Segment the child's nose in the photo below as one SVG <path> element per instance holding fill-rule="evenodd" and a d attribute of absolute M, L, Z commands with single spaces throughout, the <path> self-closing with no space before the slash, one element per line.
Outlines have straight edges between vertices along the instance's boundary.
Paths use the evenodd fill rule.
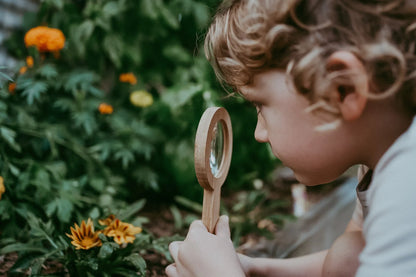
<path fill-rule="evenodd" d="M 268 141 L 268 135 L 267 130 L 264 125 L 263 121 L 259 116 L 256 127 L 254 134 L 256 140 L 261 143 L 267 143 Z"/>

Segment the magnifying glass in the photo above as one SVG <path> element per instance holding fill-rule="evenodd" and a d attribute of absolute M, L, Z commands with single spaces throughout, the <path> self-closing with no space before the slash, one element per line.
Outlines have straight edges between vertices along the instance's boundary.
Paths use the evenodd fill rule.
<path fill-rule="evenodd" d="M 194 155 L 196 175 L 199 183 L 204 189 L 202 220 L 209 232 L 213 233 L 219 217 L 221 188 L 227 176 L 231 160 L 232 150 L 232 130 L 230 117 L 226 109 L 219 107 L 211 107 L 206 109 L 201 118 L 197 129 Z"/>

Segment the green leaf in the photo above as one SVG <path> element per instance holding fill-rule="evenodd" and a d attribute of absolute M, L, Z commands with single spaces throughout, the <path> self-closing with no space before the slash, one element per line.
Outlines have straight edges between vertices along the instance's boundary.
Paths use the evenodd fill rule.
<path fill-rule="evenodd" d="M 203 90 L 203 86 L 200 84 L 187 84 L 189 85 L 184 85 L 176 87 L 174 87 L 170 89 L 163 94 L 162 95 L 161 100 L 166 104 L 173 110 L 177 110 L 178 109 L 187 103 L 190 99 Z"/>
<path fill-rule="evenodd" d="M 45 210 L 45 212 L 49 217 L 53 215 L 55 212 L 57 208 L 57 202 L 58 201 L 54 200 L 53 201 L 47 204 Z"/>
<path fill-rule="evenodd" d="M 114 64 L 116 68 L 120 68 L 121 66 L 121 57 L 123 53 L 123 45 L 122 41 L 119 36 L 112 34 L 114 35 L 109 35 L 105 37 L 103 44 L 104 48 L 110 59 Z"/>
<path fill-rule="evenodd" d="M 104 95 L 103 91 L 93 86 L 89 86 L 91 87 L 88 87 L 87 91 L 92 95 L 98 97 L 100 97 Z"/>
<path fill-rule="evenodd" d="M 105 259 L 111 256 L 115 249 L 114 243 L 108 242 L 109 243 L 104 243 L 100 248 L 100 250 L 98 254 L 98 258 L 101 259 Z"/>
<path fill-rule="evenodd" d="M 54 78 L 58 76 L 58 73 L 55 66 L 52 64 L 46 64 L 42 66 L 38 69 L 38 71 L 39 75 L 49 80 Z"/>
<path fill-rule="evenodd" d="M 176 196 L 175 199 L 176 202 L 193 211 L 197 213 L 201 213 L 202 211 L 202 206 L 200 203 L 192 201 L 184 197 L 180 196 Z"/>
<path fill-rule="evenodd" d="M 114 159 L 117 160 L 121 160 L 123 169 L 127 169 L 130 163 L 133 163 L 135 160 L 135 158 L 133 154 L 130 150 L 126 149 L 121 149 L 114 154 Z"/>
<path fill-rule="evenodd" d="M 154 190 L 157 191 L 159 190 L 158 177 L 158 176 L 152 169 L 148 167 L 143 166 L 135 170 L 134 176 L 136 177 L 137 181 L 139 184 L 141 183 Z"/>
<path fill-rule="evenodd" d="M 80 70 L 76 70 L 67 75 L 65 80 L 64 85 L 65 90 L 69 91 L 75 94 L 78 90 L 85 91 L 87 91 L 92 84 L 96 83 L 99 79 L 98 75 L 95 73 L 90 71 Z"/>
<path fill-rule="evenodd" d="M 58 180 L 63 178 L 67 173 L 67 166 L 65 162 L 63 161 L 55 161 L 57 162 L 52 162 L 45 165 L 45 169 L 47 169 L 48 170 L 50 174 L 54 176 L 54 178 L 58 179 Z"/>
<path fill-rule="evenodd" d="M 160 12 L 162 17 L 168 25 L 169 26 L 173 29 L 179 29 L 179 24 L 178 17 L 173 14 L 172 13 L 172 12 L 163 5 L 161 5 L 160 8 Z"/>
<path fill-rule="evenodd" d="M 15 81 L 11 78 L 11 77 L 4 73 L 0 71 L 0 77 L 1 77 L 8 80 L 8 81 L 13 82 Z"/>
<path fill-rule="evenodd" d="M 87 135 L 91 135 L 97 128 L 97 123 L 95 119 L 90 113 L 86 112 L 74 112 L 72 116 L 76 126 L 79 127 L 83 128 Z"/>
<path fill-rule="evenodd" d="M 26 97 L 27 98 L 27 102 L 30 106 L 31 105 L 36 101 L 39 101 L 43 93 L 45 93 L 47 91 L 48 87 L 46 83 L 41 81 L 35 81 L 29 86 L 28 86 L 23 90 L 22 95 Z M 19 83 L 18 86 L 19 88 Z"/>
<path fill-rule="evenodd" d="M 174 223 L 175 229 L 179 230 L 180 229 L 182 228 L 183 224 L 182 216 L 179 210 L 175 205 L 171 205 L 170 208 L 170 210 L 172 214 L 174 219 Z"/>
<path fill-rule="evenodd" d="M 99 218 L 100 214 L 100 212 L 98 208 L 99 207 L 94 207 L 89 213 L 89 217 L 93 219 L 95 219 Z"/>
<path fill-rule="evenodd" d="M 140 9 L 143 14 L 144 15 L 151 19 L 156 20 L 158 15 L 156 11 L 157 11 L 156 4 L 154 4 L 158 1 L 152 0 L 144 0 L 142 1 L 141 2 L 141 7 Z"/>
<path fill-rule="evenodd" d="M 33 116 L 29 115 L 24 109 L 20 108 L 19 107 L 17 117 L 17 121 L 20 127 L 24 129 L 30 128 L 31 129 L 35 129 L 38 123 L 34 120 Z"/>
<path fill-rule="evenodd" d="M 1 201 L 0 202 L 0 219 L 5 220 L 9 219 L 10 217 L 10 210 L 13 208 L 10 202 L 8 201 L 3 200 Z"/>
<path fill-rule="evenodd" d="M 11 163 L 8 163 L 8 166 L 11 173 L 15 176 L 19 176 L 20 172 L 21 172 L 19 168 L 15 166 Z"/>
<path fill-rule="evenodd" d="M 64 6 L 64 0 L 43 0 L 47 3 L 45 4 L 51 5 L 59 10 L 62 10 Z"/>
<path fill-rule="evenodd" d="M 21 148 L 20 145 L 17 144 L 15 140 L 16 134 L 17 133 L 13 130 L 6 127 L 0 127 L 0 134 L 1 136 L 8 145 L 13 149 L 18 152 L 21 152 Z"/>
<path fill-rule="evenodd" d="M 25 270 L 29 268 L 31 269 L 31 276 L 39 276 L 40 271 L 42 267 L 42 266 L 46 260 L 45 255 L 38 256 L 33 253 L 24 253 L 26 254 L 21 254 L 18 259 L 10 270 L 10 273 L 20 273 Z"/>
<path fill-rule="evenodd" d="M 71 111 L 75 110 L 76 106 L 74 101 L 70 99 L 62 98 L 58 98 L 53 104 L 53 106 L 63 111 Z"/>
<path fill-rule="evenodd" d="M 42 189 L 45 191 L 49 192 L 51 185 L 50 175 L 48 171 L 44 168 L 42 167 L 36 166 L 33 175 L 32 180 L 32 184 L 34 184 L 37 188 L 38 189 Z"/>
<path fill-rule="evenodd" d="M 170 60 L 174 61 L 178 63 L 189 63 L 193 60 L 189 52 L 187 51 L 181 46 L 177 44 L 172 44 L 174 45 L 166 45 L 163 49 L 163 55 L 170 59 Z"/>
<path fill-rule="evenodd" d="M 120 212 L 119 219 L 122 220 L 126 220 L 130 218 L 132 216 L 137 213 L 143 208 L 146 203 L 146 199 L 140 199 L 140 200 L 135 202 L 124 209 Z"/>
<path fill-rule="evenodd" d="M 106 3 L 103 8 L 102 11 L 104 17 L 107 18 L 113 17 L 118 15 L 122 17 L 121 13 L 123 9 L 122 8 L 119 3 L 115 1 L 111 1 L 111 2 Z"/>
<path fill-rule="evenodd" d="M 92 188 L 93 187 L 97 192 L 102 192 L 104 190 L 106 183 L 104 179 L 100 178 L 94 178 L 90 180 L 90 184 Z"/>
<path fill-rule="evenodd" d="M 194 17 L 198 28 L 204 28 L 209 23 L 211 16 L 209 6 L 204 3 L 195 2 L 193 6 L 194 10 Z"/>
<path fill-rule="evenodd" d="M 71 214 L 73 210 L 73 205 L 71 201 L 67 199 L 64 199 L 60 198 L 57 202 L 57 213 L 58 219 L 62 222 L 67 223 L 69 222 L 71 218 Z"/>
<path fill-rule="evenodd" d="M 128 256 L 123 258 L 123 260 L 128 262 L 132 265 L 137 269 L 143 271 L 146 269 L 146 263 L 144 259 L 137 253 L 134 253 Z"/>
<path fill-rule="evenodd" d="M 77 31 L 77 38 L 79 39 L 78 43 L 87 42 L 90 38 L 95 28 L 95 25 L 93 21 L 88 19 L 78 26 Z"/>

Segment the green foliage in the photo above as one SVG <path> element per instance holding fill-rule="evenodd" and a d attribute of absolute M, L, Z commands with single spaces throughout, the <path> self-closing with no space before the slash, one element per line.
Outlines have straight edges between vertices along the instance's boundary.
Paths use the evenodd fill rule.
<path fill-rule="evenodd" d="M 227 214 L 230 218 L 231 237 L 235 247 L 239 246 L 242 238 L 248 235 L 252 235 L 263 236 L 271 239 L 274 233 L 286 222 L 295 219 L 292 215 L 287 214 L 287 211 L 291 205 L 289 201 L 281 199 L 275 199 L 270 190 L 266 188 L 262 188 L 261 190 L 257 189 L 243 190 L 238 193 L 232 198 L 232 202 L 222 203 L 221 208 L 221 214 Z M 174 219 L 176 229 L 188 228 L 191 222 L 200 218 L 202 208 L 202 204 L 180 196 L 175 197 L 176 205 L 171 205 L 170 210 Z M 181 207 L 188 211 L 184 216 L 177 207 Z"/>
<path fill-rule="evenodd" d="M 27 212 L 26 220 L 30 237 L 29 241 L 21 242 L 12 238 L 8 238 L 0 240 L 0 254 L 5 254 L 13 252 L 19 252 L 20 254 L 18 259 L 11 269 L 10 274 L 21 272 L 29 268 L 31 269 L 31 276 L 37 276 L 42 274 L 42 267 L 46 262 L 51 260 L 59 262 L 64 266 L 66 271 L 72 276 L 145 276 L 146 262 L 140 254 L 150 250 L 165 255 L 168 259 L 172 260 L 168 251 L 168 244 L 174 240 L 179 240 L 184 238 L 177 236 L 156 238 L 150 233 L 145 231 L 137 235 L 133 243 L 120 245 L 114 242 L 113 239 L 101 233 L 99 237 L 102 242 L 101 246 L 85 250 L 75 250 L 69 243 L 67 238 L 63 234 L 59 234 L 51 220 L 43 221 L 32 213 Z M 117 212 L 116 218 L 123 219 L 131 219 L 137 226 L 146 221 L 146 218 L 137 217 L 132 216 L 138 213 L 144 206 L 144 201 L 140 200 Z"/>
<path fill-rule="evenodd" d="M 145 266 L 137 246 L 119 250 L 112 242 L 105 242 L 103 247 L 86 261 L 73 250 L 64 234 L 72 224 L 90 217 L 95 220 L 127 209 L 131 212 L 126 216 L 139 226 L 147 220 L 135 215 L 143 206 L 149 195 L 157 195 L 159 199 L 170 201 L 178 195 L 201 203 L 202 188 L 197 184 L 193 166 L 194 139 L 199 119 L 206 107 L 217 105 L 225 106 L 231 114 L 234 133 L 234 156 L 225 189 L 240 189 L 248 186 L 254 178 L 266 178 L 276 162 L 271 156 L 268 149 L 254 141 L 253 134 L 256 116 L 254 110 L 240 99 L 227 97 L 218 83 L 200 48 L 204 31 L 219 0 L 178 0 L 100 1 L 44 0 L 36 13 L 25 15 L 23 30 L 15 32 L 6 44 L 10 53 L 19 60 L 18 68 L 0 68 L 0 174 L 4 179 L 6 190 L 0 201 L 0 232 L 3 237 L 1 253 L 16 251 L 21 253 L 14 269 L 32 268 L 32 272 L 40 272 L 43 263 L 51 259 L 58 259 L 68 268 L 72 268 L 71 261 L 79 261 L 79 266 L 94 270 L 109 262 L 142 272 Z M 25 48 L 23 37 L 28 30 L 41 24 L 60 29 L 66 37 L 65 47 L 59 53 L 40 53 L 34 48 Z M 143 89 L 152 95 L 154 102 L 150 107 L 139 107 L 130 102 L 130 92 Z M 145 245 L 168 256 L 165 239 L 158 241 L 150 236 Z M 132 72 L 137 77 L 137 83 L 127 83 L 119 81 L 119 74 Z M 24 73 L 17 73 L 28 55 L 34 58 L 34 65 Z M 102 114 L 99 109 L 101 103 L 112 105 L 113 113 Z M 176 212 L 176 227 L 184 226 L 191 218 L 181 222 L 180 215 Z M 121 270 L 113 273 L 125 276 L 129 274 Z M 16 84 L 15 90 L 9 91 L 8 84 Z M 253 131 L 246 132 L 249 124 Z M 9 76 L 5 70 L 15 72 Z"/>
<path fill-rule="evenodd" d="M 228 212 L 230 215 L 230 226 L 232 223 L 232 236 L 234 245 L 237 247 L 240 243 L 242 237 L 248 234 L 255 234 L 267 237 L 271 239 L 274 233 L 280 227 L 287 221 L 293 219 L 293 216 L 289 215 L 283 211 L 291 205 L 288 201 L 276 199 L 271 199 L 267 189 L 262 190 L 241 191 L 238 195 L 235 203 Z"/>

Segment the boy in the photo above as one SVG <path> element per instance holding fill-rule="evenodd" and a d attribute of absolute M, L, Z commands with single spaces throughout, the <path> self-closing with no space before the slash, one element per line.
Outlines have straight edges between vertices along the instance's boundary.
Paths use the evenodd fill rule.
<path fill-rule="evenodd" d="M 414 0 L 237 0 L 223 2 L 207 34 L 205 49 L 219 80 L 232 88 L 256 106 L 259 115 L 254 137 L 260 142 L 269 143 L 274 153 L 282 162 L 293 170 L 299 182 L 308 185 L 315 185 L 332 181 L 354 164 L 366 165 L 357 189 L 357 207 L 344 234 L 337 239 L 329 250 L 288 260 L 253 258 L 236 254 L 231 243 L 227 218 L 222 216 L 217 224 L 215 235 L 209 233 L 199 220 L 193 223 L 185 240 L 170 244 L 170 250 L 175 263 L 165 268 L 169 277 L 184 276 L 355 276 L 416 276 L 416 169 L 416 122 L 413 118 L 416 112 L 415 70 L 416 18 L 416 5 Z"/>

